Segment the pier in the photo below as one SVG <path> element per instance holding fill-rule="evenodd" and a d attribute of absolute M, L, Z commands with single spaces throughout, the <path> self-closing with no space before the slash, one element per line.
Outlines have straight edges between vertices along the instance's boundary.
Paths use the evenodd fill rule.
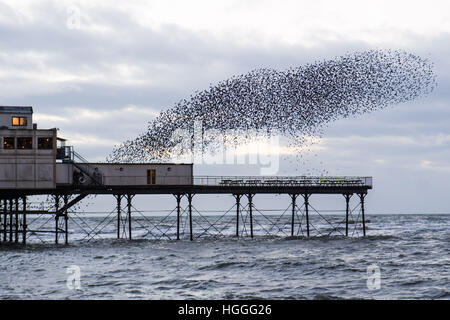
<path fill-rule="evenodd" d="M 372 185 L 372 177 L 256 176 L 194 176 L 192 163 L 92 163 L 76 152 L 72 146 L 66 145 L 67 140 L 57 136 L 57 129 L 39 129 L 32 119 L 33 107 L 17 106 L 0 106 L 0 243 L 19 243 L 26 244 L 28 240 L 47 242 L 51 239 L 56 243 L 69 243 L 72 225 L 85 235 L 81 240 L 92 240 L 106 232 L 111 236 L 111 225 L 115 238 L 132 240 L 142 238 L 178 240 L 187 238 L 192 240 L 206 236 L 229 236 L 255 238 L 261 234 L 272 236 L 304 236 L 323 235 L 312 220 L 317 216 L 324 220 L 328 229 L 323 234 L 350 236 L 354 235 L 355 228 L 350 232 L 349 224 L 357 225 L 361 221 L 362 235 L 366 236 L 365 198 Z M 162 218 L 160 214 L 147 215 L 133 205 L 133 200 L 138 195 L 171 195 L 175 205 Z M 75 209 L 85 198 L 97 195 L 111 195 L 115 200 L 115 208 L 109 212 L 104 212 L 101 220 L 90 219 L 85 211 Z M 342 197 L 345 216 L 335 224 L 311 204 L 316 195 L 337 195 Z M 231 207 L 221 211 L 218 217 L 207 217 L 208 213 L 202 212 L 195 207 L 195 199 L 203 195 L 229 195 Z M 285 195 L 288 201 L 286 206 L 276 217 L 258 208 L 258 195 Z M 32 199 L 43 196 L 48 198 L 36 207 Z M 353 216 L 357 212 L 356 223 Z"/>
<path fill-rule="evenodd" d="M 243 237 L 254 238 L 255 213 L 259 213 L 272 223 L 269 217 L 258 209 L 256 196 L 260 194 L 287 195 L 287 206 L 282 215 L 290 221 L 289 231 L 284 231 L 282 235 L 311 237 L 311 214 L 318 215 L 327 220 L 311 207 L 311 200 L 316 195 L 337 195 L 342 197 L 344 212 L 342 219 L 332 230 L 345 229 L 345 233 L 336 233 L 342 235 L 349 236 L 349 225 L 356 223 L 348 219 L 354 211 L 358 211 L 357 221 L 362 224 L 362 235 L 366 237 L 365 198 L 372 185 L 372 177 L 272 177 L 263 177 L 259 176 L 245 177 L 193 176 L 191 184 L 181 185 L 177 184 L 110 186 L 101 185 L 75 186 L 60 186 L 53 189 L 0 190 L 1 206 L 1 225 L 0 234 L 2 243 L 26 243 L 29 235 L 54 234 L 54 242 L 68 244 L 70 239 L 69 224 L 71 220 L 70 209 L 89 195 L 111 195 L 117 204 L 114 212 L 110 212 L 108 216 L 115 214 L 114 219 L 110 219 L 109 223 L 115 224 L 117 239 L 125 238 L 129 240 L 143 238 L 134 234 L 134 228 L 146 222 L 155 230 L 160 230 L 164 227 L 148 219 L 144 219 L 137 224 L 133 223 L 138 210 L 133 207 L 133 197 L 137 195 L 173 195 L 174 207 L 161 221 L 166 222 L 170 219 L 173 223 L 167 232 L 160 232 L 158 236 L 151 232 L 144 238 L 180 240 L 183 235 L 192 240 L 205 234 L 218 236 L 222 235 L 221 230 L 211 221 L 207 222 L 200 234 L 196 235 L 193 226 L 197 218 L 204 223 L 205 219 L 194 207 L 195 196 L 226 194 L 233 200 L 232 207 L 216 218 L 227 217 L 230 222 L 234 219 L 235 237 Z M 27 210 L 27 199 L 34 196 L 49 196 L 53 202 L 52 210 Z M 27 224 L 29 217 L 49 217 L 47 225 L 33 228 Z M 91 239 L 100 234 L 98 226 L 90 226 L 87 239 Z M 358 199 L 357 208 L 350 208 L 350 201 L 352 197 Z M 272 235 L 271 231 L 278 231 L 274 224 L 270 224 L 275 227 L 265 231 L 264 235 Z M 187 221 L 187 226 L 180 220 L 183 214 Z M 77 218 L 83 218 L 83 212 L 77 212 Z M 188 177 L 180 176 L 178 180 L 184 180 Z M 180 232 L 183 226 L 188 232 Z M 273 232 L 273 236 L 280 233 Z M 186 205 L 182 206 L 183 199 Z"/>

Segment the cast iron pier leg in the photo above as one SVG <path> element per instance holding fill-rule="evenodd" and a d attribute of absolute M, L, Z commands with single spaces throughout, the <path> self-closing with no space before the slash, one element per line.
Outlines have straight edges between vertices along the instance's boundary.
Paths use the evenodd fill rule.
<path fill-rule="evenodd" d="M 240 210 L 240 199 L 242 195 L 238 194 L 235 195 L 236 201 L 236 237 L 239 237 L 239 228 Z"/>
<path fill-rule="evenodd" d="M 253 197 L 254 195 L 250 193 L 246 196 L 248 196 L 249 206 L 250 225 L 250 233 L 252 239 L 254 237 L 253 230 Z"/>
<path fill-rule="evenodd" d="M 0 199 L 0 225 L 2 221 L 3 207 L 3 199 Z M 0 234 L 0 241 L 4 240 L 2 238 Z M 3 229 L 3 224 L 2 227 Z M 1 230 L 3 230 L 2 228 Z"/>
<path fill-rule="evenodd" d="M 18 243 L 19 239 L 19 212 L 18 214 L 19 208 L 19 198 L 16 198 L 15 201 L 15 236 L 15 243 Z"/>
<path fill-rule="evenodd" d="M 9 216 L 9 235 L 9 242 L 12 242 L 13 240 L 13 200 L 11 197 L 9 204 L 10 213 Z"/>
<path fill-rule="evenodd" d="M 291 226 L 291 236 L 294 236 L 294 232 L 295 216 L 295 211 L 296 201 L 297 195 L 295 194 L 291 194 L 292 204 L 292 209 Z"/>
<path fill-rule="evenodd" d="M 365 215 L 364 200 L 366 195 L 364 194 L 360 194 L 361 208 L 362 217 L 363 227 L 363 236 L 366 236 L 366 232 L 365 219 Z"/>
<path fill-rule="evenodd" d="M 117 239 L 120 239 L 120 233 L 121 215 L 121 199 L 122 195 L 118 194 L 120 195 L 116 195 L 117 201 Z"/>
<path fill-rule="evenodd" d="M 180 206 L 182 195 L 180 194 L 176 194 L 175 197 L 176 197 L 177 205 L 177 240 L 180 240 L 180 208 L 181 210 Z"/>
<path fill-rule="evenodd" d="M 4 213 L 3 220 L 3 241 L 6 242 L 7 240 L 7 199 L 3 199 L 3 209 Z"/>
<path fill-rule="evenodd" d="M 132 195 L 128 194 L 127 197 L 127 202 L 128 214 L 128 218 L 129 236 L 129 240 L 132 240 L 132 226 L 131 215 L 131 211 Z"/>
<path fill-rule="evenodd" d="M 353 195 L 349 194 L 344 194 L 344 195 L 346 202 L 346 229 L 345 233 L 347 237 L 348 236 L 348 232 L 349 216 L 350 207 L 349 205 L 351 196 Z"/>
<path fill-rule="evenodd" d="M 3 230 L 2 220 L 3 208 L 3 199 L 0 199 L 0 223 L 2 228 L 0 229 Z M 3 240 L 1 236 L 1 233 L 0 235 L 0 241 L 4 241 Z"/>
<path fill-rule="evenodd" d="M 23 201 L 22 205 L 23 204 L 22 208 L 23 210 L 23 216 L 22 229 L 23 227 L 22 242 L 24 244 L 26 244 L 26 232 L 27 227 L 26 216 L 26 196 L 24 196 L 22 200 Z"/>
<path fill-rule="evenodd" d="M 55 195 L 55 213 L 56 211 L 55 220 L 55 243 L 58 244 L 59 232 L 59 213 L 58 215 L 59 205 L 60 197 L 59 195 Z"/>
<path fill-rule="evenodd" d="M 193 234 L 192 217 L 192 201 L 193 195 L 189 193 L 188 196 L 188 206 L 189 214 L 190 232 L 190 240 L 193 241 Z"/>
<path fill-rule="evenodd" d="M 309 238 L 310 234 L 309 219 L 309 194 L 304 194 L 305 210 L 306 219 L 307 229 L 307 235 Z"/>
<path fill-rule="evenodd" d="M 65 208 L 66 208 L 64 213 L 65 225 L 65 243 L 67 246 L 68 242 L 68 207 L 67 209 L 68 201 L 68 196 L 69 195 L 65 194 L 63 200 L 64 200 L 64 204 Z"/>

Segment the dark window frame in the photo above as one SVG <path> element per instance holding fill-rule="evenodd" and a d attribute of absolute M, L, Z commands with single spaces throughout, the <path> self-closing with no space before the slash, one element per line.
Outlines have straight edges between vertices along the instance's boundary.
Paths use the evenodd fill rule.
<path fill-rule="evenodd" d="M 14 116 L 13 115 L 11 119 L 12 126 L 18 127 L 22 127 L 27 126 L 27 117 Z M 19 124 L 14 124 L 14 120 L 17 119 L 18 123 Z"/>
<path fill-rule="evenodd" d="M 6 150 L 14 150 L 16 147 L 15 137 L 3 137 L 3 149 Z M 6 141 L 10 140 L 12 139 L 12 147 L 4 147 L 8 144 L 9 145 L 11 145 L 11 143 Z"/>
<path fill-rule="evenodd" d="M 24 136 L 22 137 L 17 137 L 16 145 L 16 149 L 21 150 L 29 150 L 33 149 L 33 139 L 32 137 Z"/>
<path fill-rule="evenodd" d="M 37 148 L 39 150 L 53 150 L 53 137 L 38 137 L 38 141 Z M 43 141 L 45 139 L 48 141 Z"/>

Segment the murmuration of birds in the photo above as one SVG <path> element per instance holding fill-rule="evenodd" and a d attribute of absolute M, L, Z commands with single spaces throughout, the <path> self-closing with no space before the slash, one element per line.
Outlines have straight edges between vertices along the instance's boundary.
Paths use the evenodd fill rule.
<path fill-rule="evenodd" d="M 433 64 L 427 59 L 404 51 L 390 50 L 371 50 L 362 52 L 350 53 L 331 60 L 319 61 L 281 71 L 272 69 L 257 69 L 245 74 L 234 76 L 218 83 L 201 92 L 196 92 L 187 99 L 181 100 L 149 122 L 147 131 L 141 134 L 135 139 L 126 141 L 114 148 L 106 161 L 135 163 L 164 161 L 188 153 L 214 153 L 220 143 L 234 147 L 251 141 L 256 135 L 270 137 L 276 135 L 286 137 L 289 145 L 298 148 L 299 152 L 310 141 L 310 137 L 320 137 L 328 124 L 339 119 L 353 117 L 398 104 L 408 102 L 431 93 L 436 86 Z M 195 130 L 200 127 L 202 148 L 195 147 Z M 181 129 L 185 136 L 177 134 Z M 191 139 L 186 143 L 186 135 Z"/>

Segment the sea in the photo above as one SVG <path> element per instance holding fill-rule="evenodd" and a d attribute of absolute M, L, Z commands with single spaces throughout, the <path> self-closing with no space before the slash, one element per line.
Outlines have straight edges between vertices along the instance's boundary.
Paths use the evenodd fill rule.
<path fill-rule="evenodd" d="M 182 224 L 180 240 L 176 239 L 173 217 L 162 222 L 161 218 L 149 217 L 133 220 L 132 240 L 124 233 L 122 239 L 117 239 L 117 227 L 115 217 L 77 217 L 69 220 L 69 245 L 64 245 L 64 235 L 60 235 L 60 244 L 54 244 L 54 234 L 29 235 L 28 244 L 0 243 L 0 299 L 254 299 L 287 299 L 291 300 L 312 299 L 450 299 L 450 214 L 383 214 L 367 217 L 367 236 L 362 237 L 360 222 L 350 221 L 348 238 L 344 234 L 342 216 L 311 217 L 311 235 L 307 238 L 304 221 L 295 225 L 295 236 L 290 235 L 289 215 L 285 220 L 274 217 L 260 217 L 254 224 L 254 237 L 250 237 L 248 221 L 242 221 L 238 238 L 235 234 L 236 227 L 232 217 L 195 217 L 193 227 L 194 239 L 190 240 L 189 225 Z M 121 230 L 126 233 L 128 224 L 124 221 Z"/>

